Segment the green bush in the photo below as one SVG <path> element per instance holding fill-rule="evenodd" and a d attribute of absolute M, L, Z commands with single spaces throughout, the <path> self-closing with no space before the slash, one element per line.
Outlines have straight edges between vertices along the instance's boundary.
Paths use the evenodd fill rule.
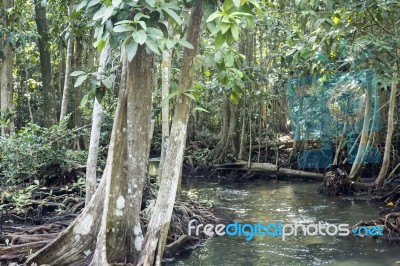
<path fill-rule="evenodd" d="M 41 179 L 51 171 L 57 170 L 59 172 L 69 172 L 76 164 L 85 164 L 87 156 L 86 152 L 82 151 L 74 151 L 68 148 L 72 141 L 82 135 L 81 131 L 74 129 L 67 129 L 67 119 L 49 128 L 44 128 L 34 124 L 30 124 L 13 135 L 0 139 L 0 183 L 5 184 L 16 184 L 21 183 L 28 178 Z"/>

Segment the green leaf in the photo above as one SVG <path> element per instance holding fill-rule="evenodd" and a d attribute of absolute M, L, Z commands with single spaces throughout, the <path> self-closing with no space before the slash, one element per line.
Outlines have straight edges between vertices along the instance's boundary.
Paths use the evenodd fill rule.
<path fill-rule="evenodd" d="M 83 1 L 77 6 L 76 11 L 78 11 L 82 9 L 87 5 L 87 1 L 85 0 Z"/>
<path fill-rule="evenodd" d="M 206 22 L 208 23 L 216 19 L 217 18 L 224 16 L 222 15 L 224 14 L 220 12 L 216 12 L 212 14 L 211 14 L 207 20 Z"/>
<path fill-rule="evenodd" d="M 144 30 L 140 30 L 138 31 L 134 31 L 132 34 L 132 36 L 135 41 L 136 42 L 140 44 L 141 45 L 143 45 L 145 43 L 147 39 L 147 35 L 145 31 Z"/>
<path fill-rule="evenodd" d="M 164 36 L 162 31 L 158 29 L 153 27 L 149 27 L 147 30 L 147 34 L 150 35 L 152 39 L 157 40 L 162 39 Z"/>
<path fill-rule="evenodd" d="M 239 29 L 237 25 L 233 24 L 230 28 L 231 33 L 234 39 L 237 40 L 239 37 Z"/>
<path fill-rule="evenodd" d="M 162 100 L 161 105 L 162 107 L 165 106 L 168 101 L 174 97 L 175 97 L 179 94 L 180 94 L 179 90 L 178 90 L 174 91 L 174 92 L 170 94 Z"/>
<path fill-rule="evenodd" d="M 218 24 L 220 25 L 219 26 L 222 34 L 225 34 L 229 29 L 231 25 L 231 23 L 226 23 L 222 22 Z"/>
<path fill-rule="evenodd" d="M 104 11 L 105 13 L 106 8 L 105 6 L 101 6 L 103 7 L 97 11 L 94 15 L 92 19 L 92 20 L 96 21 L 100 19 L 104 16 Z"/>
<path fill-rule="evenodd" d="M 314 28 L 317 29 L 318 29 L 323 22 L 325 22 L 325 18 L 320 18 L 322 19 L 318 19 L 314 24 Z"/>
<path fill-rule="evenodd" d="M 177 39 L 176 42 L 180 44 L 186 48 L 189 49 L 194 49 L 193 45 L 187 41 L 182 39 Z"/>
<path fill-rule="evenodd" d="M 234 4 L 232 0 L 225 0 L 224 2 L 223 9 L 224 11 L 228 11 L 229 10 L 233 7 L 234 7 Z"/>
<path fill-rule="evenodd" d="M 87 6 L 88 8 L 93 6 L 99 3 L 101 1 L 99 0 L 93 0 L 89 2 Z"/>
<path fill-rule="evenodd" d="M 153 41 L 149 39 L 145 42 L 145 43 L 147 47 L 148 48 L 153 52 L 157 54 L 160 54 L 157 44 Z"/>
<path fill-rule="evenodd" d="M 166 39 L 166 45 L 167 49 L 170 49 L 174 47 L 176 43 L 176 42 L 177 41 L 173 40 L 168 39 L 167 41 Z"/>
<path fill-rule="evenodd" d="M 120 21 L 114 24 L 114 25 L 129 24 L 133 22 L 130 20 L 124 20 Z"/>
<path fill-rule="evenodd" d="M 128 45 L 127 46 L 126 50 L 127 52 L 128 60 L 130 63 L 135 56 L 137 52 L 138 44 L 137 42 L 130 41 Z"/>
<path fill-rule="evenodd" d="M 233 92 L 232 92 L 229 97 L 230 100 L 233 104 L 238 105 L 239 101 L 237 95 Z"/>
<path fill-rule="evenodd" d="M 224 60 L 226 68 L 227 67 L 232 67 L 234 63 L 234 55 L 232 53 L 228 53 L 224 55 Z"/>
<path fill-rule="evenodd" d="M 222 62 L 222 58 L 221 51 L 220 53 L 219 51 L 215 53 L 214 60 L 215 62 L 220 63 Z"/>
<path fill-rule="evenodd" d="M 80 103 L 80 107 L 83 108 L 85 107 L 88 101 L 88 95 L 86 95 L 88 94 L 84 95 Z"/>
<path fill-rule="evenodd" d="M 141 18 L 150 18 L 149 16 L 142 13 L 143 12 L 139 12 L 135 15 L 134 20 L 136 22 L 140 21 Z"/>
<path fill-rule="evenodd" d="M 150 7 L 154 7 L 155 5 L 155 0 L 145 0 L 145 1 Z"/>
<path fill-rule="evenodd" d="M 239 0 L 233 0 L 233 4 L 237 7 L 240 7 L 241 1 Z"/>
<path fill-rule="evenodd" d="M 183 92 L 184 96 L 185 95 L 194 101 L 196 101 L 195 97 L 194 96 L 191 92 L 192 91 L 186 91 L 188 92 Z"/>
<path fill-rule="evenodd" d="M 182 23 L 182 22 L 181 18 L 175 13 L 176 12 L 168 8 L 167 8 L 162 9 L 166 12 L 169 17 L 173 19 L 176 23 L 176 24 L 181 25 Z"/>
<path fill-rule="evenodd" d="M 104 12 L 104 15 L 102 20 L 102 24 L 106 23 L 104 22 L 106 21 L 111 17 L 114 11 L 114 6 L 110 5 L 111 6 L 108 6 Z"/>
<path fill-rule="evenodd" d="M 119 7 L 119 6 L 122 2 L 122 0 L 112 0 L 112 5 L 115 7 Z"/>
<path fill-rule="evenodd" d="M 205 109 L 201 107 L 196 107 L 192 109 L 194 110 L 192 111 L 199 111 L 208 113 L 210 112 Z"/>
<path fill-rule="evenodd" d="M 74 85 L 74 87 L 78 87 L 79 86 L 87 79 L 87 75 L 82 75 L 78 77 Z"/>
<path fill-rule="evenodd" d="M 102 80 L 102 84 L 104 84 L 107 89 L 111 89 L 113 84 L 113 81 L 111 76 L 106 79 Z"/>
<path fill-rule="evenodd" d="M 222 33 L 220 31 L 215 39 L 215 47 L 218 49 L 224 44 L 225 40 L 225 39 Z"/>
<path fill-rule="evenodd" d="M 131 32 L 135 30 L 136 29 L 132 26 L 127 24 L 120 24 L 122 25 L 118 25 L 113 28 L 113 31 L 117 33 L 126 32 Z"/>
<path fill-rule="evenodd" d="M 87 73 L 83 71 L 75 71 L 71 73 L 70 76 L 74 76 L 72 77 L 79 76 Z"/>

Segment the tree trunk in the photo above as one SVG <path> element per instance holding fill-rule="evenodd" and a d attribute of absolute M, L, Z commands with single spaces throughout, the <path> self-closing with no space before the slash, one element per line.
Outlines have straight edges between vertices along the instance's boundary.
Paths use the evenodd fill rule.
<path fill-rule="evenodd" d="M 79 217 L 54 241 L 28 259 L 28 265 L 33 262 L 39 264 L 60 265 L 100 265 L 105 266 L 115 262 L 137 263 L 137 256 L 142 246 L 143 237 L 140 222 L 140 213 L 144 180 L 147 175 L 148 147 L 150 124 L 151 109 L 153 57 L 146 54 L 144 46 L 139 46 L 135 58 L 128 64 L 124 55 L 120 90 L 106 166 L 101 182 L 92 199 Z"/>
<path fill-rule="evenodd" d="M 3 50 L 3 54 L 2 63 L 0 69 L 0 105 L 1 119 L 7 121 L 6 125 L 1 126 L 1 135 L 4 136 L 14 132 L 14 124 L 12 112 L 13 106 L 13 75 L 14 57 L 14 53 L 8 38 L 7 32 L 2 38 Z M 13 0 L 4 0 L 2 7 L 2 12 L 14 6 Z M 11 20 L 9 16 L 5 15 L 3 21 L 5 28 L 12 29 Z"/>
<path fill-rule="evenodd" d="M 140 221 L 140 215 L 143 189 L 148 172 L 149 137 L 151 124 L 151 110 L 153 67 L 153 56 L 146 55 L 145 46 L 139 46 L 136 56 L 128 65 L 126 81 L 127 97 L 126 109 L 122 109 L 124 118 L 119 133 L 123 139 L 120 153 L 122 165 L 113 167 L 113 178 L 106 183 L 104 209 L 101 226 L 97 240 L 96 249 L 93 260 L 91 265 L 107 265 L 107 262 L 127 262 L 136 264 L 142 247 L 143 237 Z"/>
<path fill-rule="evenodd" d="M 165 160 L 163 167 L 161 184 L 153 214 L 149 223 L 145 240 L 142 252 L 142 258 L 139 265 L 153 265 L 154 260 L 156 265 L 160 265 L 170 223 L 179 180 L 181 174 L 186 137 L 188 120 L 190 113 L 191 99 L 182 93 L 192 88 L 193 84 L 195 63 L 195 59 L 198 50 L 202 21 L 202 1 L 197 0 L 192 9 L 190 21 L 187 31 L 187 39 L 194 47 L 194 49 L 184 49 L 179 86 L 180 93 L 177 100 L 174 117 L 171 128 L 170 141 Z"/>
<path fill-rule="evenodd" d="M 211 152 L 211 157 L 214 162 L 219 162 L 222 158 L 224 156 L 223 151 L 227 141 L 229 128 L 230 114 L 230 103 L 228 99 L 227 99 L 222 103 L 221 110 L 221 118 L 222 116 L 221 125 L 221 130 L 219 138 L 220 138 L 219 142 L 218 143 Z"/>
<path fill-rule="evenodd" d="M 67 115 L 68 101 L 68 97 L 71 78 L 71 75 L 70 77 L 72 66 L 71 67 L 72 62 L 73 42 L 73 30 L 72 28 L 73 26 L 71 22 L 69 24 L 69 36 L 67 45 L 67 49 L 65 73 L 63 90 L 62 95 L 62 99 L 60 115 L 60 120 L 61 120 Z M 68 9 L 68 15 L 70 16 L 72 13 L 73 7 L 72 9 L 72 4 L 69 4 Z"/>
<path fill-rule="evenodd" d="M 48 40 L 48 24 L 46 16 L 46 7 L 42 5 L 43 1 L 35 0 L 34 3 L 35 7 L 35 11 L 37 30 L 39 35 L 38 39 L 38 43 L 40 58 L 40 65 L 43 87 L 43 111 L 45 114 L 44 125 L 47 127 L 54 125 L 57 121 L 56 101 L 54 85 L 52 73 L 50 46 Z"/>
<path fill-rule="evenodd" d="M 162 108 L 162 142 L 161 153 L 159 173 L 158 180 L 159 184 L 161 182 L 162 172 L 162 167 L 166 156 L 166 152 L 168 148 L 170 130 L 169 123 L 169 101 L 167 98 L 169 94 L 170 80 L 171 56 L 171 50 L 164 50 L 162 53 L 161 71 L 162 73 L 162 101 L 164 101 Z"/>
<path fill-rule="evenodd" d="M 389 103 L 388 120 L 387 133 L 386 138 L 384 155 L 381 169 L 375 183 L 378 187 L 382 187 L 385 178 L 388 170 L 389 169 L 392 140 L 392 137 L 394 129 L 394 113 L 395 101 L 397 92 L 398 78 L 398 66 L 396 61 L 393 68 L 393 79 L 392 83 Z"/>
<path fill-rule="evenodd" d="M 83 90 L 84 86 L 80 86 L 74 89 L 74 126 L 78 128 L 85 126 L 85 121 L 80 106 L 83 96 Z M 75 70 L 83 70 L 83 62 L 84 54 L 83 56 L 84 49 L 82 36 L 76 36 L 75 40 L 74 57 L 74 66 Z M 84 136 L 76 140 L 76 146 L 84 150 L 87 145 L 86 141 Z M 93 64 L 89 59 L 89 64 Z"/>
<path fill-rule="evenodd" d="M 371 93 L 371 89 L 367 87 L 366 94 L 366 98 L 364 115 L 364 119 L 363 126 L 361 134 L 360 142 L 355 160 L 354 160 L 349 176 L 350 179 L 356 179 L 358 176 L 363 166 L 363 158 L 365 157 L 365 153 L 368 152 L 367 145 L 368 147 L 369 133 L 370 127 L 371 105 L 371 99 L 370 101 Z"/>
<path fill-rule="evenodd" d="M 102 115 L 102 106 L 95 97 L 94 101 L 94 105 L 92 117 L 92 124 L 90 140 L 88 155 L 86 171 L 86 198 L 85 203 L 87 205 L 94 194 L 96 189 L 97 183 L 97 163 L 98 153 L 100 142 Z M 108 42 L 103 49 L 100 55 L 98 73 L 104 73 L 110 53 L 110 45 Z M 99 74 L 98 79 L 100 83 L 103 78 L 103 74 Z"/>

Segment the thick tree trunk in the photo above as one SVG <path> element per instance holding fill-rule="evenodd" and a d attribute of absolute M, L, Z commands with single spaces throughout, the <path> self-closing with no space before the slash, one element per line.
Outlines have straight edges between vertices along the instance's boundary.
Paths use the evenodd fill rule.
<path fill-rule="evenodd" d="M 60 120 L 61 120 L 67 115 L 68 101 L 68 97 L 71 80 L 71 76 L 70 76 L 72 68 L 72 64 L 73 42 L 73 30 L 72 28 L 73 26 L 71 22 L 69 24 L 69 34 L 67 46 L 67 50 L 65 71 L 64 84 L 63 88 L 62 97 L 60 116 Z M 73 8 L 71 3 L 68 7 L 68 15 L 70 16 L 72 13 Z"/>
<path fill-rule="evenodd" d="M 160 265 L 170 223 L 177 190 L 182 168 L 183 158 L 187 132 L 187 125 L 190 113 L 191 99 L 182 93 L 192 88 L 194 76 L 195 60 L 197 53 L 202 22 L 202 1 L 197 0 L 192 9 L 190 23 L 187 32 L 187 39 L 194 47 L 194 49 L 184 49 L 179 86 L 180 93 L 178 97 L 173 120 L 171 128 L 170 141 L 162 172 L 163 174 L 157 199 L 153 214 L 149 223 L 145 240 L 142 252 L 142 258 L 139 265 L 153 265 L 154 261 L 156 265 Z"/>
<path fill-rule="evenodd" d="M 14 57 L 14 53 L 8 38 L 7 32 L 2 38 L 3 50 L 2 63 L 0 69 L 0 105 L 1 119 L 10 121 L 5 125 L 1 126 L 1 135 L 4 136 L 14 132 L 14 124 L 13 117 L 11 114 L 13 107 L 13 75 Z M 1 8 L 3 9 L 2 12 L 14 6 L 13 0 L 4 0 Z M 6 15 L 3 20 L 4 26 L 10 29 L 12 28 L 11 19 Z"/>
<path fill-rule="evenodd" d="M 97 183 L 97 163 L 98 153 L 100 142 L 102 115 L 102 106 L 95 97 L 94 101 L 94 105 L 92 117 L 92 124 L 90 140 L 88 155 L 86 171 L 86 198 L 85 203 L 87 205 L 94 194 L 96 189 Z M 110 53 L 110 45 L 108 42 L 103 49 L 100 56 L 98 72 L 100 73 L 104 73 Z M 100 83 L 103 78 L 103 75 L 99 74 L 98 79 Z"/>
<path fill-rule="evenodd" d="M 44 125 L 47 127 L 54 125 L 57 121 L 56 101 L 54 85 L 52 73 L 50 46 L 48 38 L 48 24 L 46 16 L 46 7 L 42 5 L 43 1 L 35 0 L 34 3 L 35 7 L 35 11 L 37 30 L 39 35 L 38 39 L 38 43 L 40 58 L 40 65 L 43 87 L 43 111 L 45 114 Z"/>
<path fill-rule="evenodd" d="M 109 265 L 109 262 L 123 262 L 136 264 L 138 254 L 142 246 L 143 238 L 140 223 L 140 213 L 144 180 L 147 175 L 148 146 L 150 126 L 151 106 L 153 57 L 146 54 L 144 47 L 140 46 L 134 59 L 128 64 L 124 55 L 120 90 L 106 166 L 101 182 L 92 199 L 81 215 L 53 242 L 29 258 L 28 265 L 33 262 L 39 265 L 46 264 L 59 266 L 64 265 Z"/>
<path fill-rule="evenodd" d="M 148 172 L 149 136 L 150 131 L 152 88 L 153 56 L 147 55 L 144 46 L 139 46 L 137 53 L 132 62 L 128 63 L 126 82 L 127 98 L 126 109 L 122 109 L 123 119 L 122 127 L 119 132 L 123 139 L 119 154 L 122 164 L 113 168 L 114 173 L 106 184 L 104 208 L 100 231 L 97 239 L 96 250 L 91 265 L 105 265 L 109 262 L 127 262 L 136 264 L 142 247 L 143 237 L 140 221 L 140 215 L 143 189 Z"/>
<path fill-rule="evenodd" d="M 394 110 L 397 91 L 398 81 L 398 66 L 396 62 L 393 68 L 393 79 L 392 83 L 389 103 L 388 120 L 387 133 L 386 138 L 384 155 L 381 169 L 375 183 L 377 186 L 382 187 L 383 183 L 388 171 L 390 163 L 390 157 L 392 141 L 392 137 L 394 129 Z"/>

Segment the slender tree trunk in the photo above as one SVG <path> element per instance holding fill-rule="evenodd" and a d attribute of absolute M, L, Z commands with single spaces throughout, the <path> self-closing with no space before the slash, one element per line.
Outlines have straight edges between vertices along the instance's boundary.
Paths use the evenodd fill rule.
<path fill-rule="evenodd" d="M 85 203 L 87 205 L 94 194 L 96 189 L 97 183 L 97 164 L 98 154 L 100 142 L 102 115 L 102 106 L 95 97 L 94 101 L 94 105 L 92 117 L 92 124 L 88 156 L 86 171 L 86 198 Z M 100 73 L 104 73 L 106 68 L 107 62 L 111 51 L 109 42 L 103 49 L 100 56 L 99 61 L 99 65 L 98 72 Z M 100 83 L 103 78 L 103 75 L 99 74 L 98 79 Z"/>
<path fill-rule="evenodd" d="M 67 115 L 68 99 L 69 90 L 71 78 L 70 73 L 71 75 L 72 65 L 73 41 L 74 40 L 73 35 L 73 26 L 71 22 L 69 24 L 69 34 L 67 46 L 66 64 L 65 71 L 64 83 L 62 95 L 62 99 L 60 115 L 60 120 L 61 120 Z M 70 16 L 72 13 L 72 4 L 68 4 L 68 15 Z"/>
<path fill-rule="evenodd" d="M 221 118 L 222 116 L 221 125 L 221 130 L 219 138 L 220 138 L 219 142 L 218 143 L 214 148 L 211 153 L 211 157 L 214 162 L 218 162 L 222 159 L 224 155 L 223 152 L 227 142 L 228 136 L 230 117 L 230 103 L 228 99 L 227 99 L 222 103 L 221 110 Z"/>
<path fill-rule="evenodd" d="M 161 265 L 162 256 L 166 241 L 168 230 L 172 215 L 179 179 L 181 174 L 187 131 L 187 126 L 190 113 L 191 99 L 182 93 L 193 87 L 194 71 L 195 66 L 194 61 L 198 50 L 202 21 L 202 1 L 197 0 L 192 9 L 190 21 L 187 33 L 187 39 L 194 47 L 194 49 L 184 49 L 179 86 L 180 93 L 177 100 L 173 122 L 171 128 L 170 141 L 165 160 L 163 167 L 161 184 L 153 214 L 149 223 L 142 253 L 142 258 L 139 265 L 153 265 L 154 260 L 156 265 Z"/>
<path fill-rule="evenodd" d="M 43 87 L 43 111 L 45 114 L 44 125 L 47 127 L 54 125 L 57 121 L 56 101 L 54 85 L 52 73 L 51 56 L 50 51 L 50 47 L 48 35 L 48 24 L 46 16 L 46 7 L 42 5 L 43 1 L 35 0 L 34 2 L 35 8 L 36 22 L 38 34 L 40 35 L 38 38 L 38 43 L 40 58 L 40 65 Z"/>
<path fill-rule="evenodd" d="M 353 163 L 349 176 L 350 179 L 356 179 L 358 176 L 363 166 L 363 158 L 365 157 L 365 153 L 368 152 L 368 147 L 369 133 L 370 128 L 371 106 L 371 99 L 370 101 L 371 94 L 371 90 L 369 87 L 366 92 L 366 97 L 363 126 L 359 145 L 356 157 Z"/>
<path fill-rule="evenodd" d="M 162 53 L 162 61 L 161 65 L 162 79 L 162 100 L 164 103 L 162 107 L 162 142 L 161 153 L 159 173 L 158 180 L 159 184 L 161 182 L 163 163 L 166 156 L 166 152 L 168 148 L 170 130 L 169 123 L 169 102 L 170 101 L 166 100 L 169 94 L 170 80 L 171 56 L 171 50 L 164 50 Z"/>
<path fill-rule="evenodd" d="M 80 106 L 83 96 L 83 90 L 84 86 L 80 86 L 74 89 L 74 126 L 79 128 L 85 125 L 85 121 Z M 83 40 L 82 36 L 76 36 L 75 40 L 74 57 L 73 62 L 74 60 L 74 66 L 75 70 L 82 70 L 83 66 L 84 52 Z M 84 150 L 87 145 L 86 141 L 83 136 L 78 140 L 76 140 L 76 146 Z M 93 61 L 92 63 L 93 58 L 88 59 L 89 67 L 93 65 Z"/>
<path fill-rule="evenodd" d="M 13 115 L 11 114 L 13 107 L 13 75 L 14 57 L 14 53 L 11 45 L 8 40 L 8 33 L 5 33 L 2 39 L 3 49 L 3 54 L 2 63 L 0 67 L 0 106 L 1 118 L 9 122 L 5 125 L 1 126 L 1 135 L 4 136 L 14 132 L 14 124 Z M 2 9 L 1 11 L 5 13 L 7 9 L 12 8 L 14 5 L 13 0 L 3 0 Z M 5 28 L 12 29 L 11 19 L 5 14 L 3 21 Z"/>
<path fill-rule="evenodd" d="M 378 187 L 382 187 L 383 183 L 388 171 L 390 163 L 390 155 L 391 151 L 392 139 L 394 128 L 394 110 L 397 91 L 398 83 L 398 65 L 396 61 L 393 68 L 393 79 L 392 83 L 389 103 L 388 120 L 387 133 L 386 138 L 384 155 L 381 169 L 375 183 Z"/>

